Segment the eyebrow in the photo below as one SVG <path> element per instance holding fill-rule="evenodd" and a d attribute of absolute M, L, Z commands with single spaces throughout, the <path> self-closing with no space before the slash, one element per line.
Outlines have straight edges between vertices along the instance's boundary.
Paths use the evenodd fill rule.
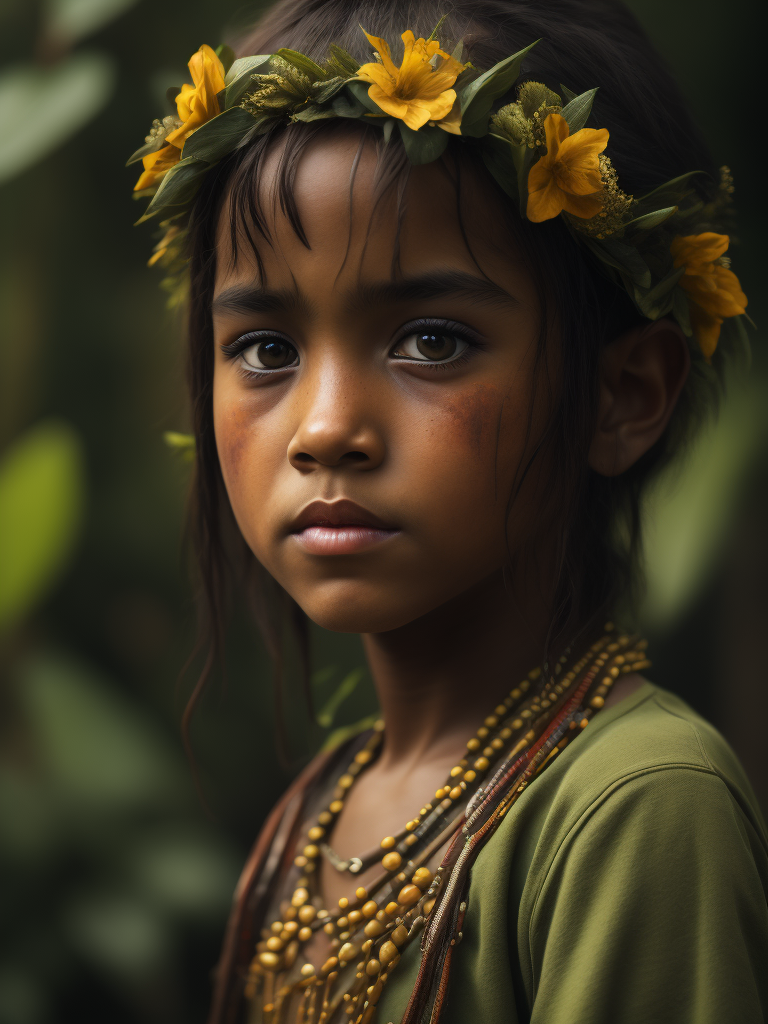
<path fill-rule="evenodd" d="M 359 312 L 374 306 L 385 306 L 459 295 L 487 305 L 520 305 L 519 300 L 505 289 L 488 278 L 478 276 L 462 271 L 435 271 L 425 274 L 376 283 L 362 284 L 347 295 L 346 305 L 350 312 Z M 311 302 L 297 290 L 274 290 L 254 285 L 235 285 L 225 290 L 214 299 L 212 305 L 212 315 L 248 315 L 279 312 L 295 312 L 306 315 L 311 314 Z"/>

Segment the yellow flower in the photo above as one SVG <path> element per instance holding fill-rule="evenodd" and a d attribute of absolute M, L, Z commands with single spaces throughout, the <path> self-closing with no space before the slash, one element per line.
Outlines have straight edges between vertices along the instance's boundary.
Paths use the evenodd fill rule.
<path fill-rule="evenodd" d="M 672 241 L 670 248 L 675 267 L 686 267 L 679 283 L 692 300 L 691 311 L 691 320 L 705 358 L 709 361 L 716 348 L 724 319 L 745 313 L 747 299 L 735 274 L 720 262 L 728 248 L 730 236 L 709 232 L 696 235 L 676 236 Z"/>
<path fill-rule="evenodd" d="M 168 171 L 180 158 L 185 140 L 196 129 L 220 113 L 217 95 L 224 87 L 224 68 L 219 58 L 209 45 L 204 44 L 191 58 L 188 64 L 194 85 L 184 84 L 176 98 L 177 114 L 181 124 L 168 133 L 165 138 L 166 146 L 143 158 L 144 170 L 135 187 L 135 191 L 150 188 L 159 183 Z"/>
<path fill-rule="evenodd" d="M 381 63 L 368 63 L 359 68 L 356 78 L 371 83 L 368 92 L 369 97 L 386 113 L 403 121 L 408 127 L 417 130 L 428 122 L 434 122 L 453 134 L 459 134 L 460 111 L 454 110 L 457 98 L 453 85 L 465 66 L 441 50 L 437 40 L 427 41 L 422 38 L 416 39 L 410 29 L 402 34 L 405 52 L 399 69 L 392 61 L 388 44 L 383 39 L 364 33 L 381 58 Z M 444 59 L 434 68 L 430 62 L 436 55 Z"/>
<path fill-rule="evenodd" d="M 534 222 L 541 222 L 555 217 L 565 211 L 577 217 L 587 219 L 599 213 L 602 206 L 602 185 L 599 155 L 606 147 L 609 136 L 608 129 L 582 129 L 571 135 L 568 124 L 560 114 L 551 113 L 545 118 L 546 152 L 529 170 L 527 218 Z"/>

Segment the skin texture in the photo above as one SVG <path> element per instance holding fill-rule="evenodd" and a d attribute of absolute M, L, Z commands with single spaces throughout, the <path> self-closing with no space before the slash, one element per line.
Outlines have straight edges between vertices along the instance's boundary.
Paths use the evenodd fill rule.
<path fill-rule="evenodd" d="M 558 349 L 554 342 L 536 377 L 533 366 L 540 312 L 523 254 L 486 244 L 499 233 L 488 181 L 463 182 L 464 212 L 472 253 L 462 239 L 452 182 L 437 164 L 411 170 L 400 237 L 400 270 L 392 277 L 396 216 L 393 196 L 374 207 L 375 152 L 363 150 L 350 198 L 350 173 L 359 146 L 356 139 L 331 136 L 312 145 L 300 162 L 294 193 L 310 247 L 304 245 L 279 211 L 268 218 L 272 244 L 260 246 L 266 273 L 261 281 L 247 245 L 232 264 L 228 245 L 229 211 L 222 213 L 214 310 L 214 423 L 222 472 L 236 520 L 252 552 L 315 622 L 328 629 L 362 633 L 386 725 L 383 753 L 355 784 L 330 841 L 342 857 L 366 852 L 398 829 L 434 791 L 490 708 L 537 663 L 547 629 L 553 558 L 550 512 L 541 504 L 540 483 L 549 469 L 542 458 L 535 460 L 510 509 L 509 500 L 557 398 Z M 664 321 L 632 332 L 605 348 L 598 422 L 589 458 L 592 468 L 607 475 L 624 471 L 657 440 L 668 421 L 687 372 L 687 348 L 676 326 Z M 309 552 L 292 530 L 302 510 L 317 500 L 353 500 L 396 531 L 357 553 L 332 555 Z M 455 362 L 436 367 L 413 359 L 413 321 L 430 319 L 418 332 L 467 337 L 472 343 Z M 248 373 L 268 332 L 296 350 L 298 363 L 260 377 Z M 328 902 L 349 894 L 350 882 L 324 864 L 321 880 Z M 442 276 L 440 295 L 392 286 Z M 250 331 L 266 332 L 234 357 L 230 346 Z M 267 195 L 279 156 L 276 150 L 264 167 Z M 623 697 L 641 682 L 628 676 L 613 700 Z"/>

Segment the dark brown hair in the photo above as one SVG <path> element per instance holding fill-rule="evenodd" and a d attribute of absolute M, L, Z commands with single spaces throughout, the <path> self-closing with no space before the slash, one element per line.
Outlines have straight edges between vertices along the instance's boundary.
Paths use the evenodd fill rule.
<path fill-rule="evenodd" d="M 426 37 L 445 13 L 440 39 L 463 40 L 466 58 L 482 70 L 540 38 L 525 60 L 521 76 L 560 91 L 561 83 L 577 93 L 598 86 L 592 123 L 610 129 L 609 154 L 625 191 L 639 196 L 667 180 L 696 168 L 714 175 L 709 155 L 692 123 L 674 81 L 631 14 L 616 0 L 306 0 L 281 0 L 236 48 L 239 56 L 294 48 L 321 62 L 333 41 L 364 63 L 372 52 L 359 26 L 394 43 L 405 28 Z M 604 344 L 643 320 L 633 305 L 558 220 L 534 225 L 523 220 L 482 169 L 507 222 L 511 244 L 523 247 L 538 291 L 543 319 L 538 355 L 556 323 L 562 352 L 558 402 L 541 446 L 556 466 L 549 497 L 559 501 L 560 564 L 552 595 L 551 649 L 556 649 L 612 611 L 642 583 L 640 498 L 650 479 L 682 448 L 705 413 L 716 406 L 719 378 L 694 351 L 692 370 L 671 421 L 662 438 L 630 470 L 617 477 L 603 477 L 588 469 L 587 454 L 596 419 L 599 355 Z M 213 342 L 210 310 L 215 272 L 215 232 L 225 197 L 233 213 L 234 258 L 238 231 L 250 232 L 255 252 L 269 238 L 259 206 L 259 171 L 265 154 L 279 137 L 284 144 L 278 176 L 278 197 L 298 236 L 306 242 L 291 192 L 298 160 L 317 132 L 334 130 L 376 133 L 376 129 L 322 122 L 317 125 L 291 125 L 259 138 L 221 163 L 209 176 L 193 209 L 190 237 L 189 382 L 198 457 L 190 512 L 201 585 L 202 626 L 199 643 L 208 647 L 208 660 L 191 703 L 193 707 L 222 643 L 225 592 L 234 573 L 250 589 L 267 644 L 280 672 L 286 612 L 300 638 L 301 661 L 308 666 L 307 621 L 302 612 L 254 560 L 234 526 L 217 458 L 212 419 Z M 380 176 L 385 190 L 408 172 L 399 142 L 380 149 Z M 459 191 L 462 161 L 472 158 L 449 147 L 445 158 Z"/>

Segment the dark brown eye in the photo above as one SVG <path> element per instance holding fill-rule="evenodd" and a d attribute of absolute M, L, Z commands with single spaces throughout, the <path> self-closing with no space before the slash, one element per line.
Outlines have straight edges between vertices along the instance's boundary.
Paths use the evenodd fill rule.
<path fill-rule="evenodd" d="M 408 336 L 400 343 L 395 351 L 394 355 L 420 362 L 449 362 L 456 358 L 468 347 L 468 343 L 456 335 L 447 333 L 419 332 Z"/>
<path fill-rule="evenodd" d="M 270 338 L 249 347 L 242 352 L 242 358 L 248 367 L 259 370 L 269 370 L 286 368 L 298 362 L 298 355 L 294 347 L 284 340 L 277 338 Z"/>

